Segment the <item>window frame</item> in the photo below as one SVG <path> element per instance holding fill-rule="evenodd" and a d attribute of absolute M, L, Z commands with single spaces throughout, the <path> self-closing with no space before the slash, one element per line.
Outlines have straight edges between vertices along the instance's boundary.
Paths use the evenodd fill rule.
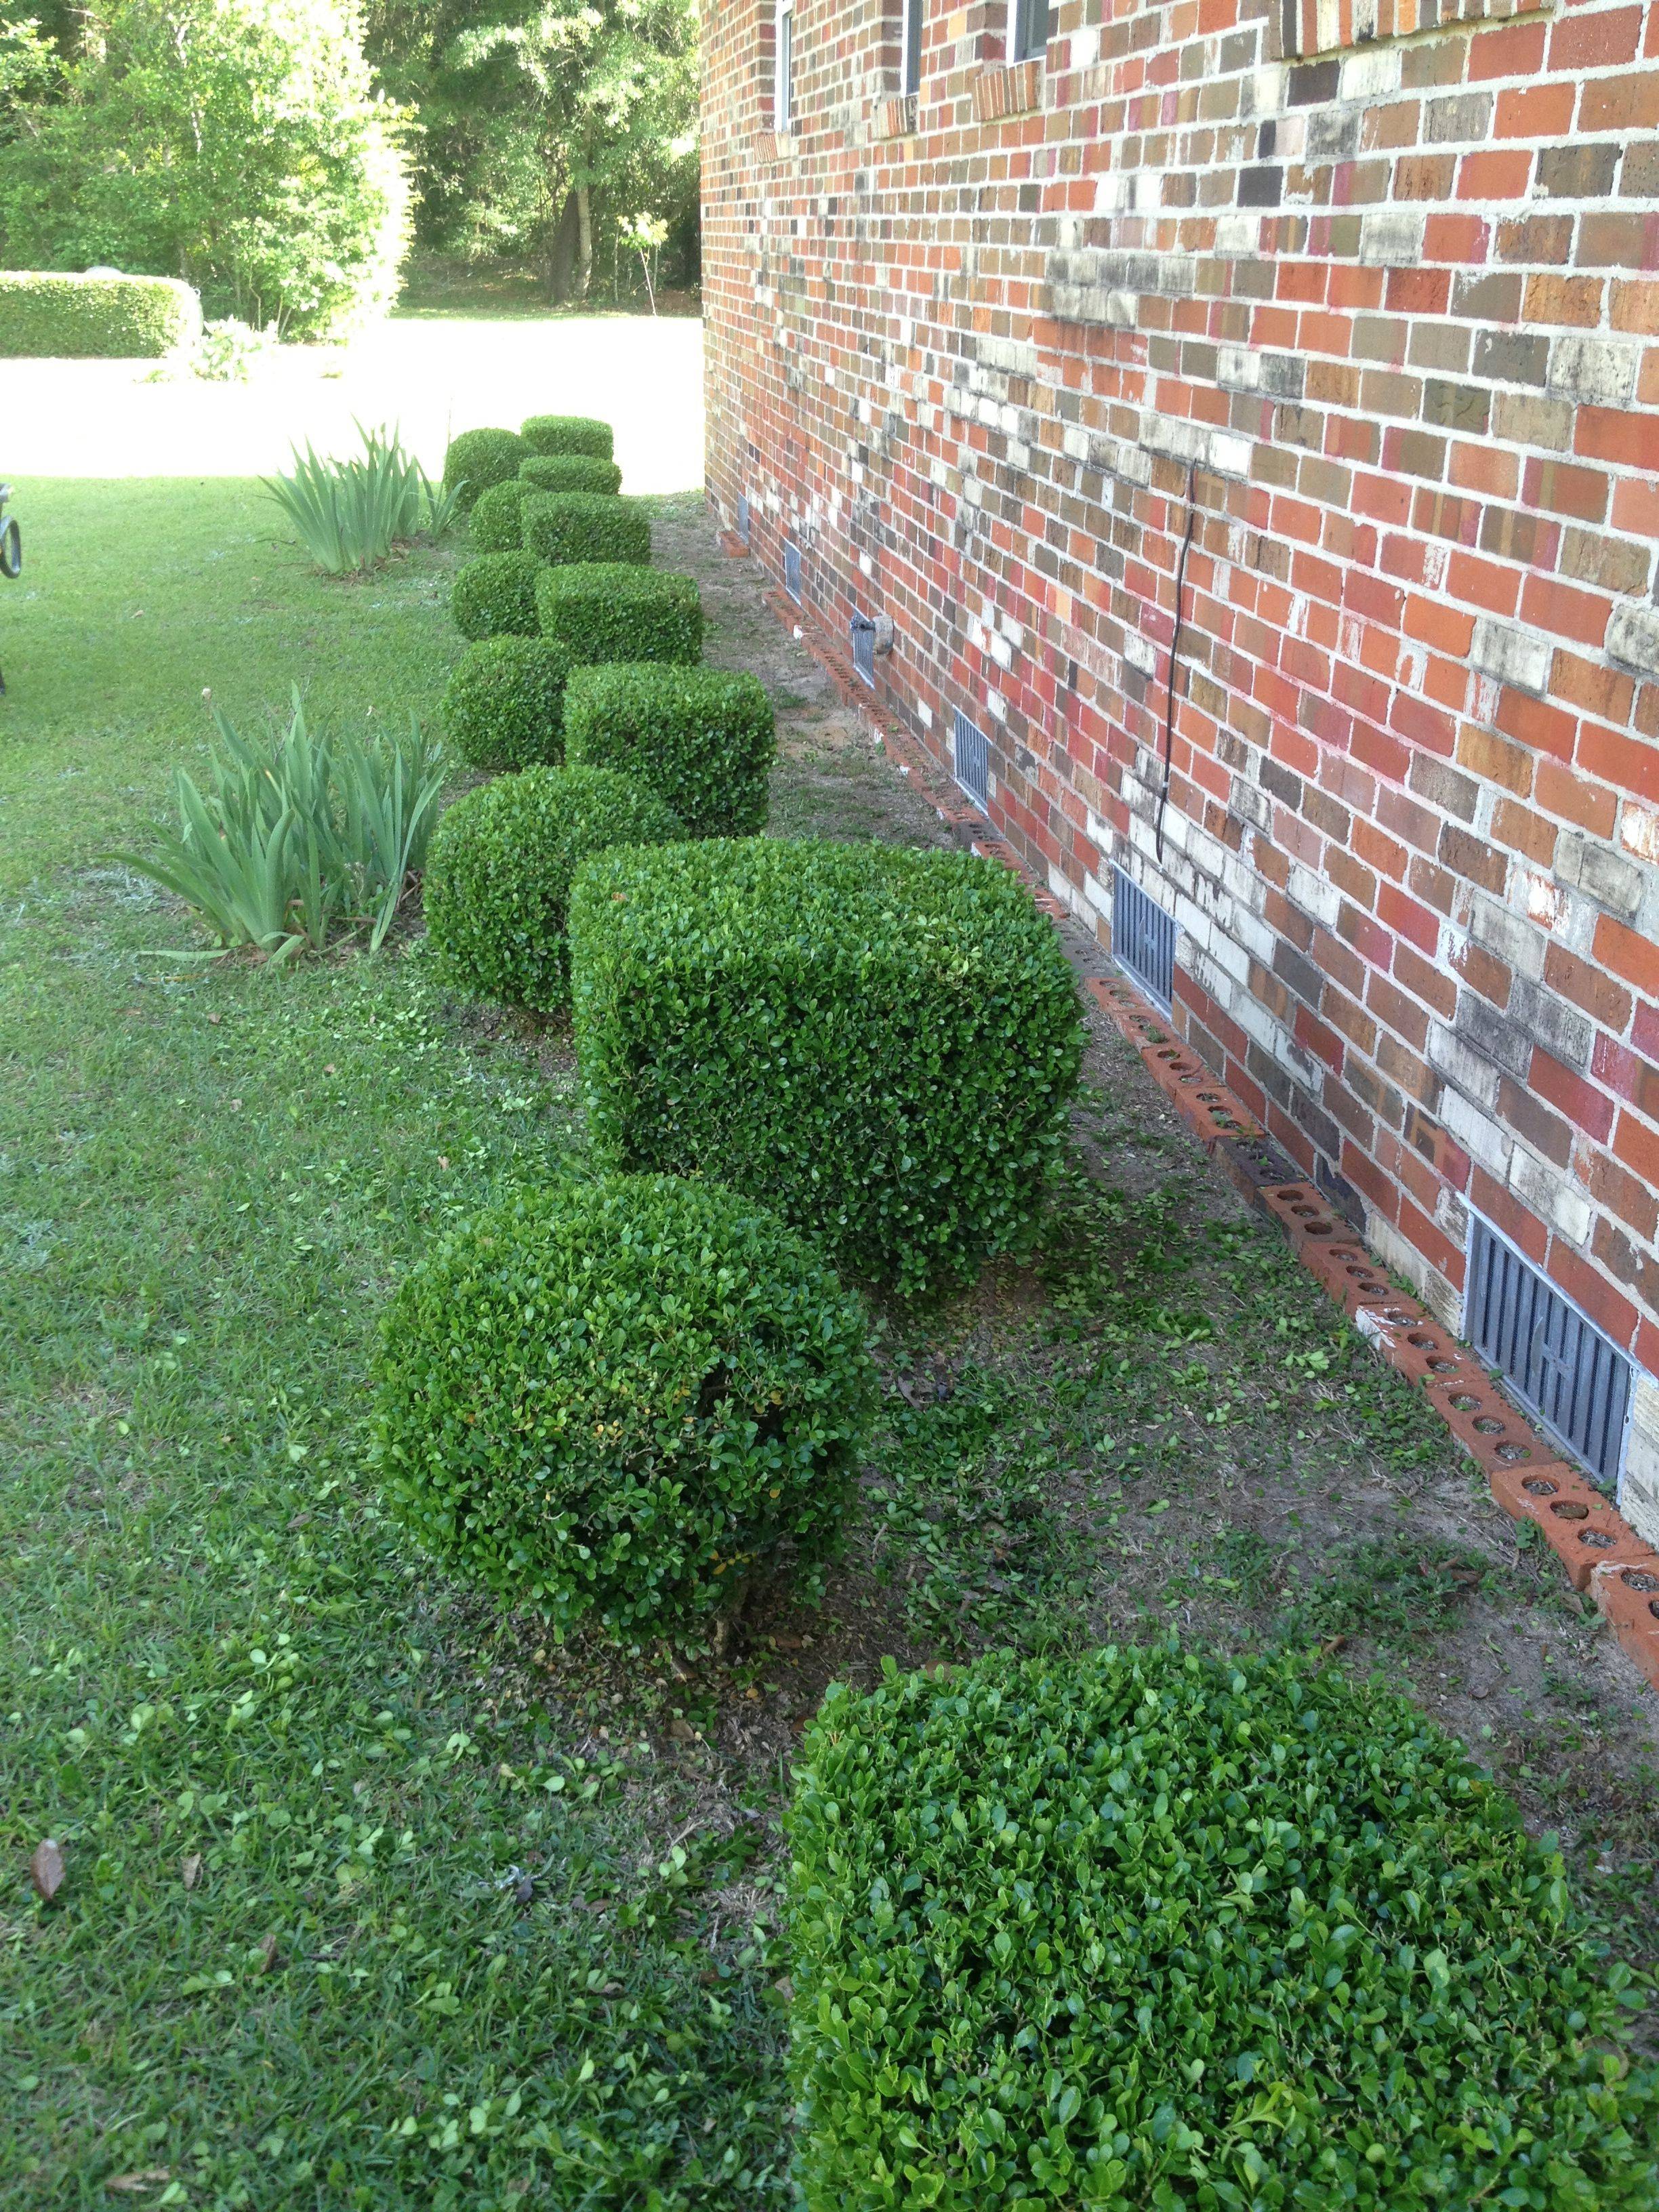
<path fill-rule="evenodd" d="M 793 26 L 794 0 L 775 0 L 774 44 L 773 125 L 775 135 L 789 135 L 794 127 L 793 81 Z"/>
<path fill-rule="evenodd" d="M 1009 0 L 1007 51 L 1011 64 L 1043 59 L 1053 29 L 1053 0 Z M 1041 7 L 1044 33 L 1040 43 L 1025 44 L 1033 12 Z"/>

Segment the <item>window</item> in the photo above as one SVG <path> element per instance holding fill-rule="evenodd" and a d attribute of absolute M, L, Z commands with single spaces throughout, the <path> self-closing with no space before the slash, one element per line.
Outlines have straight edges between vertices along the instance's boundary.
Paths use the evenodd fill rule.
<path fill-rule="evenodd" d="M 778 133 L 787 133 L 793 128 L 793 0 L 776 0 L 775 62 L 774 128 Z"/>
<path fill-rule="evenodd" d="M 912 97 L 920 93 L 921 49 L 923 29 L 923 0 L 902 0 L 902 22 L 901 88 L 905 98 Z"/>
<path fill-rule="evenodd" d="M 1049 35 L 1049 0 L 1011 0 L 1010 23 L 1010 58 L 1016 62 L 1043 58 Z"/>

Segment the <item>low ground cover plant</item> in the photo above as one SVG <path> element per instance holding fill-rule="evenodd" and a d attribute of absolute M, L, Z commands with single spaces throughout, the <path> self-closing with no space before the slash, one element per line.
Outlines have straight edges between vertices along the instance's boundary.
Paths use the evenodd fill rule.
<path fill-rule="evenodd" d="M 612 1164 L 705 1175 L 758 1196 L 823 1237 L 851 1265 L 913 1293 L 962 1281 L 1029 1236 L 1060 1146 L 1079 1065 L 1081 1027 L 1074 984 L 1060 942 L 1016 877 L 988 859 L 902 848 L 751 838 L 608 856 L 583 872 L 570 904 L 576 1039 L 595 1142 Z"/>
<path fill-rule="evenodd" d="M 459 434 L 447 448 L 443 476 L 445 484 L 455 492 L 462 512 L 469 511 L 485 491 L 495 485 L 515 477 L 523 461 L 529 457 L 532 448 L 520 434 L 502 428 L 479 428 Z"/>
<path fill-rule="evenodd" d="M 568 492 L 532 492 L 520 507 L 524 547 L 544 561 L 555 563 L 607 562 L 648 564 L 652 555 L 649 514 L 642 503 L 607 494 L 572 490 Z"/>
<path fill-rule="evenodd" d="M 447 1237 L 405 1282 L 386 1314 L 375 1371 L 380 1474 L 393 1508 L 424 1543 L 511 1601 L 536 1607 L 562 1632 L 588 1620 L 623 1637 L 689 1634 L 736 1609 L 751 1581 L 806 1570 L 834 1549 L 872 1395 L 863 1315 L 812 1247 L 763 1210 L 716 1188 L 661 1177 L 616 1177 L 522 1194 Z"/>
<path fill-rule="evenodd" d="M 363 452 L 344 459 L 320 458 L 309 444 L 302 455 L 295 448 L 292 472 L 263 480 L 289 516 L 317 566 L 326 574 L 338 576 L 366 571 L 384 561 L 396 545 L 423 534 L 434 539 L 450 527 L 459 510 L 454 489 L 433 483 L 418 461 L 404 451 L 397 430 L 365 430 L 359 425 Z"/>
<path fill-rule="evenodd" d="M 529 452 L 542 456 L 580 454 L 610 461 L 613 456 L 613 432 L 610 423 L 596 418 L 555 415 L 536 415 L 521 424 L 521 435 Z"/>
<path fill-rule="evenodd" d="M 517 550 L 523 549 L 521 506 L 532 487 L 517 477 L 490 486 L 478 498 L 471 508 L 471 533 L 472 544 L 480 552 Z"/>
<path fill-rule="evenodd" d="M 568 906 L 572 879 L 583 860 L 612 845 L 662 843 L 684 834 L 674 812 L 643 784 L 616 771 L 590 768 L 530 767 L 467 793 L 448 808 L 434 837 L 424 883 L 424 902 L 429 940 L 445 979 L 472 997 L 550 1014 L 568 1004 Z"/>
<path fill-rule="evenodd" d="M 0 357 L 160 357 L 188 347 L 198 338 L 203 328 L 200 300 L 190 285 L 169 277 L 0 271 Z"/>
<path fill-rule="evenodd" d="M 497 635 L 533 635 L 538 629 L 538 580 L 544 566 L 530 552 L 509 550 L 481 554 L 456 570 L 451 599 L 453 618 L 464 637 L 475 641 Z"/>
<path fill-rule="evenodd" d="M 799 2175 L 810 2212 L 926 2203 L 945 2212 L 1206 2206 L 1226 2212 L 1269 2206 L 1633 2208 L 1654 2203 L 1659 2076 L 1619 2054 L 1623 1967 L 1608 1971 L 1567 1894 L 1559 1857 L 1528 1840 L 1510 1804 L 1473 1770 L 1461 1747 L 1403 1699 L 1288 1657 L 1231 1662 L 1162 1647 L 1019 1662 L 1005 1652 L 938 1675 L 888 1674 L 868 1696 L 834 1686 L 809 1734 L 790 1820 L 793 2073 L 801 2107 Z"/>
<path fill-rule="evenodd" d="M 775 712 L 764 687 L 752 673 L 648 663 L 590 666 L 578 670 L 565 698 L 566 739 L 570 759 L 621 769 L 639 775 L 668 800 L 694 837 L 745 836 L 761 831 L 766 824 L 769 775 L 776 751 Z"/>
<path fill-rule="evenodd" d="M 537 490 L 550 492 L 575 491 L 609 495 L 621 491 L 622 471 L 612 459 L 589 453 L 536 453 L 520 465 L 520 479 Z"/>
<path fill-rule="evenodd" d="M 380 950 L 395 919 L 410 877 L 422 868 L 444 779 L 443 753 L 411 718 L 408 731 L 366 740 L 313 732 L 296 689 L 288 727 L 263 744 L 245 740 L 216 708 L 217 740 L 206 791 L 182 769 L 174 772 L 180 827 L 156 831 L 159 850 L 148 855 L 121 855 L 125 864 L 185 901 L 227 950 L 249 946 L 279 962 L 304 949 L 319 952 L 341 929 L 366 930 L 371 951 Z"/>
<path fill-rule="evenodd" d="M 534 582 L 535 604 L 541 632 L 568 646 L 577 665 L 622 661 L 661 661 L 696 665 L 702 658 L 703 623 L 700 595 L 694 578 L 623 562 L 572 562 L 540 568 Z"/>
<path fill-rule="evenodd" d="M 453 669 L 441 705 L 446 735 L 457 754 L 471 767 L 489 771 L 513 771 L 535 765 L 560 765 L 565 757 L 562 712 L 571 665 L 568 651 L 553 640 L 501 633 L 471 643 Z"/>

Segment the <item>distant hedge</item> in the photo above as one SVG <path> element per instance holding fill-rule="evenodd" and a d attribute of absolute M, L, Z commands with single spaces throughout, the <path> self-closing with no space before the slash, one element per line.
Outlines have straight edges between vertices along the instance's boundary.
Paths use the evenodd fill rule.
<path fill-rule="evenodd" d="M 1231 1661 L 1165 1645 L 1023 1661 L 995 1652 L 963 1668 L 887 1677 L 868 1694 L 832 1686 L 804 1745 L 789 1826 L 793 2081 L 801 2127 L 795 2180 L 809 2212 L 1650 2212 L 1659 2203 L 1659 2076 L 1626 2051 L 1619 1996 L 1630 1983 L 1571 1900 L 1559 1852 L 1528 1838 L 1511 1803 L 1407 1699 L 1288 1656 Z"/>
<path fill-rule="evenodd" d="M 0 271 L 0 356 L 16 358 L 157 358 L 198 339 L 203 324 L 199 296 L 191 286 L 173 278 Z"/>

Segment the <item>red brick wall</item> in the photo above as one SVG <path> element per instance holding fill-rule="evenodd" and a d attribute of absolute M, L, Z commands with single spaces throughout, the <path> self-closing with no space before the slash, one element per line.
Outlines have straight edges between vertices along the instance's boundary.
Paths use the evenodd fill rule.
<path fill-rule="evenodd" d="M 757 556 L 777 574 L 793 539 L 811 605 L 838 630 L 856 610 L 894 621 L 879 688 L 942 759 L 958 706 L 990 734 L 995 823 L 1103 938 L 1115 860 L 1178 915 L 1177 1025 L 1400 1268 L 1455 1321 L 1471 1205 L 1524 1249 L 1650 1373 L 1659 1359 L 1659 612 L 1653 605 L 1659 483 L 1659 3 L 1515 9 L 1512 0 L 1059 0 L 1045 66 L 1003 67 L 1006 6 L 929 1 L 916 130 L 897 100 L 899 0 L 795 0 L 796 132 L 773 136 L 771 5 L 726 0 L 706 11 L 705 266 L 711 493 L 726 518 L 749 496 Z M 1154 833 L 1189 465 L 1194 511 L 1162 860 Z M 1659 1527 L 1659 1394 L 1643 1388 L 1627 1504 Z"/>

